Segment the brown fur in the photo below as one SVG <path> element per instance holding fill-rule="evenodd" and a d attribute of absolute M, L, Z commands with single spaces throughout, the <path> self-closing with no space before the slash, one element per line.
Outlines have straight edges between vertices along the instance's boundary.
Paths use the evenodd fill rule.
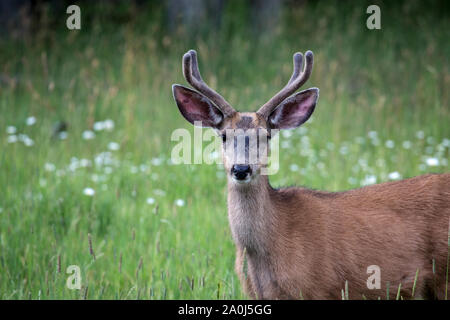
<path fill-rule="evenodd" d="M 276 190 L 271 187 L 266 176 L 258 176 L 255 182 L 243 187 L 228 181 L 228 213 L 230 225 L 237 250 L 236 257 L 236 270 L 248 295 L 253 298 L 276 299 L 340 299 L 347 280 L 349 299 L 369 299 L 386 298 L 388 284 L 391 299 L 396 298 L 398 287 L 401 282 L 401 297 L 410 299 L 417 270 L 419 270 L 414 297 L 443 299 L 445 293 L 450 215 L 450 173 L 425 175 L 400 181 L 383 183 L 358 189 L 334 193 L 293 187 Z M 223 122 L 222 130 L 263 128 L 270 130 L 265 121 L 256 113 L 237 113 Z M 381 271 L 381 289 L 368 289 L 366 281 L 371 274 L 367 274 L 367 266 L 378 265 Z M 247 275 L 243 273 L 244 248 L 248 267 Z M 231 164 L 224 159 L 226 171 L 230 170 Z M 434 258 L 436 270 L 434 275 L 431 268 Z"/>
<path fill-rule="evenodd" d="M 349 299 L 369 299 L 386 298 L 388 284 L 391 299 L 396 298 L 398 287 L 401 282 L 401 298 L 410 298 L 417 270 L 419 270 L 414 297 L 429 298 L 444 298 L 445 291 L 450 215 L 450 173 L 421 176 L 405 180 L 380 184 L 343 192 L 332 193 L 301 188 L 287 188 L 276 190 L 271 187 L 267 176 L 256 174 L 252 182 L 244 186 L 235 184 L 228 175 L 228 213 L 231 230 L 236 247 L 236 270 L 247 293 L 251 298 L 276 299 L 340 299 L 347 280 Z M 222 134 L 228 129 L 272 129 L 258 113 L 236 113 L 226 118 L 217 129 Z M 367 274 L 367 266 L 378 265 L 381 271 L 381 289 L 368 289 L 367 280 L 371 274 Z M 224 156 L 225 171 L 229 173 L 233 164 Z M 260 165 L 252 165 L 254 173 L 259 171 Z M 247 260 L 248 269 L 244 275 L 244 260 Z M 435 263 L 435 275 L 432 270 L 433 259 Z"/>
<path fill-rule="evenodd" d="M 237 248 L 236 269 L 247 293 L 253 298 L 276 299 L 284 298 L 295 299 L 302 297 L 306 299 L 340 299 L 342 290 L 348 280 L 348 291 L 350 299 L 386 297 L 386 285 L 390 283 L 390 299 L 395 298 L 398 286 L 401 282 L 401 297 L 410 298 L 417 268 L 419 272 L 416 288 L 416 297 L 431 298 L 444 298 L 448 247 L 447 241 L 450 215 L 450 174 L 436 175 L 425 175 L 397 182 L 390 182 L 338 193 L 328 193 L 301 188 L 271 189 L 266 176 L 260 176 L 258 184 L 250 186 L 247 190 L 238 190 L 230 184 L 228 200 L 230 225 Z M 369 276 L 366 272 L 369 265 L 378 265 L 381 270 L 381 289 L 368 290 L 366 283 Z M 243 271 L 243 255 L 245 247 L 248 268 L 247 277 Z M 432 263 L 435 259 L 436 275 L 432 274 Z"/>

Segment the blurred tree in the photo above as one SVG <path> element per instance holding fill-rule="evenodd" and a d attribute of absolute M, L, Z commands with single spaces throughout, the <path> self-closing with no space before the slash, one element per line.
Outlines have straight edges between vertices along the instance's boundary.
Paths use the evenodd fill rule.
<path fill-rule="evenodd" d="M 283 4 L 283 0 L 251 0 L 251 13 L 252 25 L 254 32 L 259 33 L 269 34 L 273 32 L 278 25 L 279 21 L 281 8 Z"/>
<path fill-rule="evenodd" d="M 169 0 L 167 3 L 167 7 L 169 26 L 170 30 L 175 30 L 182 26 L 192 32 L 200 31 L 206 27 L 210 28 L 212 27 L 216 29 L 220 27 L 222 9 L 223 9 L 224 0 L 212 0 L 208 1 L 202 0 Z"/>
<path fill-rule="evenodd" d="M 225 5 L 233 5 L 232 2 L 224 0 L 169 0 L 167 3 L 167 8 L 169 27 L 172 31 L 176 30 L 181 27 L 185 28 L 190 32 L 195 33 L 203 31 L 208 31 L 212 28 L 216 30 L 220 28 Z M 241 2 L 240 7 L 248 7 L 250 16 L 246 18 L 251 22 L 253 31 L 257 33 L 269 33 L 275 29 L 278 23 L 281 10 L 283 4 L 283 0 L 247 0 L 243 5 Z"/>
<path fill-rule="evenodd" d="M 32 1 L 26 0 L 2 0 L 0 3 L 0 35 L 5 33 L 9 30 L 14 30 L 17 32 L 28 30 L 30 24 L 28 19 L 26 19 L 30 10 L 32 5 Z"/>

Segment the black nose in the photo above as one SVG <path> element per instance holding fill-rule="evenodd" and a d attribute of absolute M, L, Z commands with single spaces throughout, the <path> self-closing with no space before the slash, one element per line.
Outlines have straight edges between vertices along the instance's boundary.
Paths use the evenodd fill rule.
<path fill-rule="evenodd" d="M 231 168 L 232 173 L 235 177 L 238 180 L 242 180 L 246 179 L 247 175 L 248 175 L 251 173 L 251 169 L 249 165 L 233 165 L 232 170 Z"/>

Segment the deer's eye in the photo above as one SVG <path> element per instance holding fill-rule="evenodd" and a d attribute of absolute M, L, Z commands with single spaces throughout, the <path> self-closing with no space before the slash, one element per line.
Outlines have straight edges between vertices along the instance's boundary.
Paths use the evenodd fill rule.
<path fill-rule="evenodd" d="M 226 134 L 225 133 L 221 135 L 222 140 L 225 144 L 226 140 Z"/>

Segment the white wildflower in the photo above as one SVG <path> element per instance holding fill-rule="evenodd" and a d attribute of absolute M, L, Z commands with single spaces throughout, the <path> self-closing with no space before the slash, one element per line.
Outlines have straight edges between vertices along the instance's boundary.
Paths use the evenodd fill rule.
<path fill-rule="evenodd" d="M 390 149 L 394 148 L 395 144 L 394 141 L 390 140 L 388 140 L 385 142 L 385 146 Z"/>
<path fill-rule="evenodd" d="M 10 143 L 15 143 L 19 140 L 18 139 L 16 135 L 10 135 L 9 137 L 8 135 L 7 142 Z"/>
<path fill-rule="evenodd" d="M 7 134 L 15 134 L 17 131 L 16 127 L 12 126 L 8 126 L 6 129 Z"/>
<path fill-rule="evenodd" d="M 23 140 L 24 145 L 28 147 L 29 147 L 34 145 L 34 141 L 30 138 L 29 137 L 25 137 Z"/>
<path fill-rule="evenodd" d="M 347 145 L 343 145 L 339 150 L 340 154 L 344 155 L 348 154 L 349 149 Z"/>
<path fill-rule="evenodd" d="M 120 149 L 120 145 L 118 143 L 114 142 L 110 142 L 108 145 L 108 149 L 112 151 L 116 151 Z"/>
<path fill-rule="evenodd" d="M 91 197 L 95 195 L 95 190 L 91 188 L 88 187 L 83 190 L 84 195 L 88 196 L 92 196 Z"/>
<path fill-rule="evenodd" d="M 103 123 L 104 127 L 105 130 L 110 131 L 113 129 L 114 129 L 115 125 L 114 121 L 110 119 L 106 119 Z"/>
<path fill-rule="evenodd" d="M 114 160 L 112 157 L 112 156 L 111 152 L 103 152 L 99 154 L 94 158 L 95 163 L 97 166 L 108 165 L 112 165 L 114 164 Z"/>
<path fill-rule="evenodd" d="M 361 159 L 358 159 L 358 163 L 360 167 L 361 166 L 364 170 L 365 169 L 368 167 L 368 163 L 367 159 L 363 158 L 359 158 Z"/>
<path fill-rule="evenodd" d="M 66 139 L 68 135 L 66 131 L 61 131 L 60 133 L 59 131 L 58 137 L 60 140 L 64 140 Z"/>
<path fill-rule="evenodd" d="M 407 140 L 403 142 L 402 145 L 404 149 L 410 149 L 412 145 L 413 144 L 409 141 Z"/>
<path fill-rule="evenodd" d="M 388 176 L 389 179 L 394 180 L 400 179 L 401 177 L 400 173 L 396 171 L 389 173 Z"/>
<path fill-rule="evenodd" d="M 179 207 L 183 207 L 185 205 L 185 201 L 182 199 L 177 199 L 175 202 L 175 204 Z"/>
<path fill-rule="evenodd" d="M 54 164 L 50 163 L 49 164 L 48 162 L 44 164 L 44 169 L 47 171 L 51 172 L 55 170 L 56 168 Z"/>
<path fill-rule="evenodd" d="M 73 157 L 71 160 L 70 165 L 69 163 L 68 170 L 74 172 L 80 167 L 80 165 L 78 159 Z"/>
<path fill-rule="evenodd" d="M 33 116 L 31 116 L 26 119 L 26 124 L 27 126 L 31 126 L 35 124 L 36 122 L 36 118 Z"/>
<path fill-rule="evenodd" d="M 96 131 L 100 131 L 104 130 L 105 126 L 104 127 L 104 122 L 100 121 L 96 122 L 93 125 L 93 129 Z"/>
<path fill-rule="evenodd" d="M 369 131 L 368 134 L 369 138 L 374 139 L 378 138 L 378 133 L 375 131 Z"/>
<path fill-rule="evenodd" d="M 375 175 L 366 175 L 364 179 L 361 181 L 361 185 L 366 186 L 364 185 L 368 185 L 375 184 L 377 180 L 377 179 Z"/>
<path fill-rule="evenodd" d="M 151 205 L 155 203 L 155 199 L 151 197 L 150 197 L 146 199 L 147 204 Z"/>
<path fill-rule="evenodd" d="M 450 139 L 444 138 L 442 144 L 442 145 L 446 147 L 450 147 Z"/>
<path fill-rule="evenodd" d="M 87 159 L 81 159 L 79 162 L 80 167 L 86 167 L 91 166 L 91 161 Z"/>
<path fill-rule="evenodd" d="M 439 159 L 437 158 L 427 158 L 426 160 L 426 164 L 429 166 L 438 166 L 439 164 Z"/>
<path fill-rule="evenodd" d="M 162 159 L 160 158 L 153 158 L 151 161 L 152 165 L 157 166 L 161 165 L 162 161 Z"/>
<path fill-rule="evenodd" d="M 95 133 L 93 131 L 87 130 L 82 133 L 82 138 L 85 140 L 90 140 L 94 138 L 95 137 Z"/>

